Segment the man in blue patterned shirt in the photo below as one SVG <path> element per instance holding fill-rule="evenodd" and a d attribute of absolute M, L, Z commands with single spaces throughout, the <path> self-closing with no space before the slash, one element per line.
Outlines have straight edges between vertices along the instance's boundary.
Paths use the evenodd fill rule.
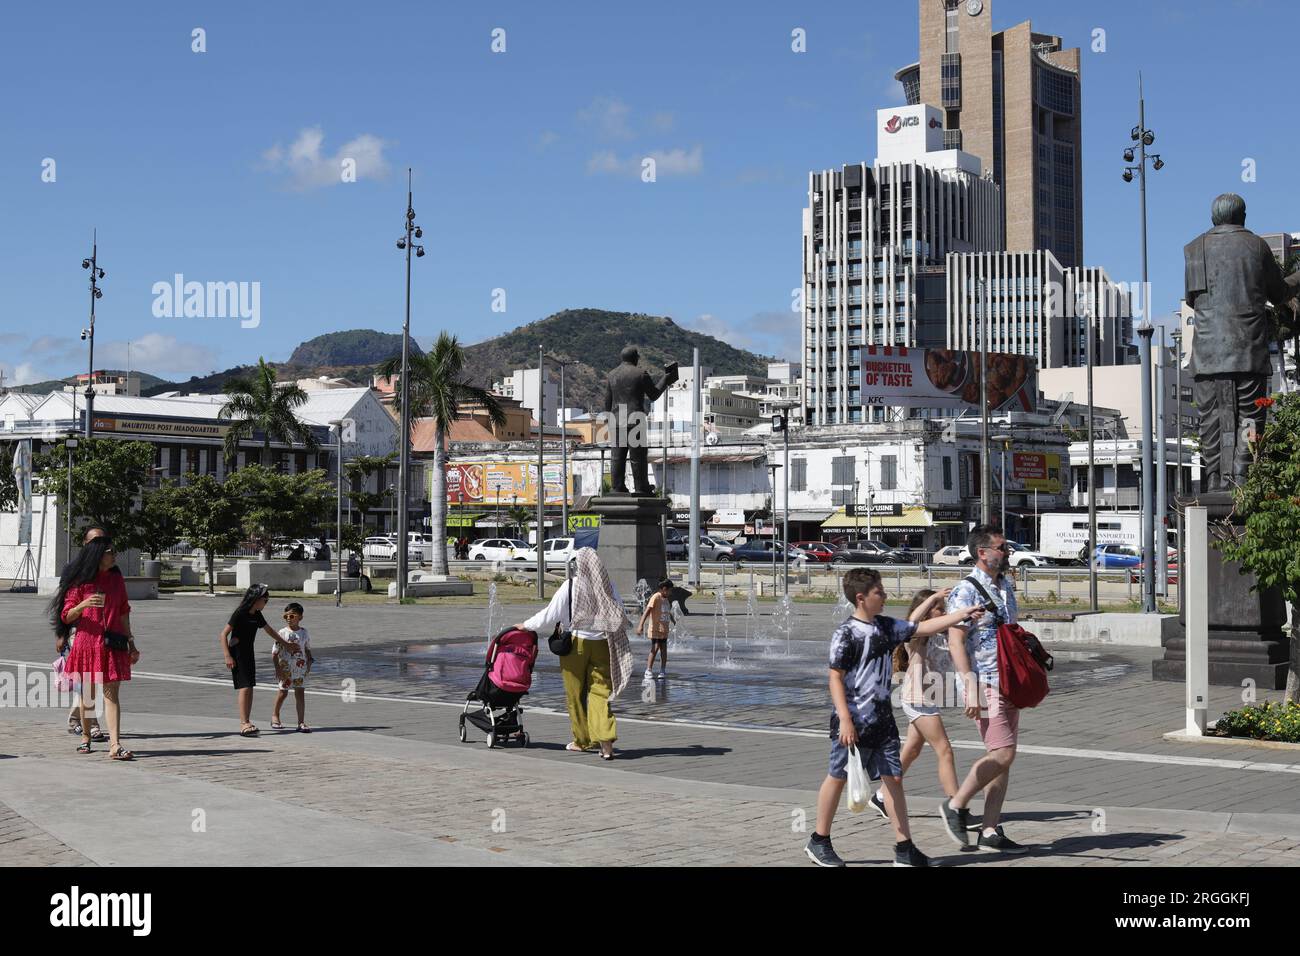
<path fill-rule="evenodd" d="M 829 770 L 819 792 L 816 828 L 804 850 L 817 865 L 832 867 L 845 865 L 831 846 L 830 829 L 847 776 L 848 760 L 857 759 L 872 780 L 881 779 L 886 793 L 885 805 L 896 835 L 894 866 L 930 866 L 930 860 L 912 844 L 902 783 L 899 735 L 891 704 L 892 651 L 915 636 L 929 636 L 984 612 L 980 603 L 919 623 L 898 620 L 881 614 L 887 597 L 877 571 L 856 567 L 843 576 L 844 597 L 854 605 L 854 613 L 836 629 L 831 638 L 829 661 L 829 692 L 834 707 L 828 732 L 832 740 Z"/>
<path fill-rule="evenodd" d="M 969 801 L 980 791 L 986 788 L 982 830 L 976 847 L 980 850 L 1010 854 L 1023 854 L 1026 849 L 1005 836 L 999 822 L 1018 742 L 1019 710 L 1000 696 L 997 641 L 998 628 L 1004 623 L 1015 623 L 1018 613 L 1013 582 L 1005 574 L 1010 549 L 1000 528 L 983 524 L 973 529 L 967 543 L 976 563 L 971 574 L 951 590 L 946 604 L 949 609 L 975 603 L 988 604 L 990 612 L 969 627 L 960 624 L 949 629 L 948 646 L 961 686 L 966 716 L 976 720 L 987 752 L 972 767 L 957 793 L 941 804 L 941 817 L 951 838 L 960 846 L 968 847 Z"/>

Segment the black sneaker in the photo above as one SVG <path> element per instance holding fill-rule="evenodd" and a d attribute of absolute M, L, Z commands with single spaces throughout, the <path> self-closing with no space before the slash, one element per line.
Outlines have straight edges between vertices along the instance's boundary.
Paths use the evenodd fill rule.
<path fill-rule="evenodd" d="M 949 836 L 959 847 L 965 848 L 970 845 L 968 833 L 969 821 L 969 808 L 963 808 L 957 811 L 949 806 L 949 800 L 945 799 L 940 805 L 940 815 Z"/>
<path fill-rule="evenodd" d="M 977 845 L 978 850 L 1013 855 L 1019 855 L 1027 853 L 1027 848 L 1004 836 L 1003 827 L 1000 825 L 995 828 L 994 836 L 980 835 Z"/>
<path fill-rule="evenodd" d="M 805 847 L 805 852 L 812 861 L 819 866 L 826 867 L 844 867 L 845 863 L 835 852 L 829 839 L 822 841 L 816 841 L 810 838 Z"/>
<path fill-rule="evenodd" d="M 882 818 L 888 819 L 888 813 L 880 790 L 876 790 L 872 795 L 869 801 L 870 805 L 875 808 Z"/>
<path fill-rule="evenodd" d="M 934 863 L 909 840 L 895 845 L 894 867 L 926 867 L 938 865 Z"/>
<path fill-rule="evenodd" d="M 968 822 L 966 828 L 968 832 L 981 832 L 983 829 L 982 816 L 977 817 L 969 814 L 967 818 Z"/>

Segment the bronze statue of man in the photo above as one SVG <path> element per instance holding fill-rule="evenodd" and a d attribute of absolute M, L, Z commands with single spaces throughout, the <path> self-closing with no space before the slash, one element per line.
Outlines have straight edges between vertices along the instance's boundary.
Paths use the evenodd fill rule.
<path fill-rule="evenodd" d="M 613 418 L 606 423 L 614 439 L 611 467 L 612 492 L 627 494 L 626 464 L 630 451 L 634 484 L 634 494 L 644 496 L 652 494 L 648 473 L 648 435 L 645 427 L 648 404 L 656 399 L 679 378 L 677 362 L 664 366 L 664 375 L 656 382 L 649 373 L 638 367 L 639 355 L 637 348 L 629 346 L 621 352 L 621 364 L 607 374 L 604 410 Z"/>
<path fill-rule="evenodd" d="M 1185 247 L 1185 302 L 1196 311 L 1191 363 L 1194 380 L 1194 401 L 1198 404 L 1202 462 L 1201 492 L 1218 492 L 1244 481 L 1249 463 L 1248 425 L 1261 432 L 1267 417 L 1266 397 L 1272 370 L 1269 353 L 1270 329 L 1266 303 L 1280 306 L 1300 289 L 1300 272 L 1286 278 L 1265 241 L 1245 228 L 1246 204 L 1240 196 L 1228 193 L 1214 199 L 1211 214 L 1213 227 Z"/>

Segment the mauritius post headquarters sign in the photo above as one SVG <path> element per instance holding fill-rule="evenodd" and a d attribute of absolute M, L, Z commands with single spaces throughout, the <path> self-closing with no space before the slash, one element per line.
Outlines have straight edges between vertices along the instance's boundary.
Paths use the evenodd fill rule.
<path fill-rule="evenodd" d="M 863 405 L 945 408 L 980 407 L 980 354 L 976 352 L 885 346 L 863 346 L 861 363 L 861 395 Z M 990 352 L 987 357 L 988 380 L 987 387 L 990 410 L 1035 410 L 1037 396 L 1037 372 L 1035 360 L 1027 356 Z"/>

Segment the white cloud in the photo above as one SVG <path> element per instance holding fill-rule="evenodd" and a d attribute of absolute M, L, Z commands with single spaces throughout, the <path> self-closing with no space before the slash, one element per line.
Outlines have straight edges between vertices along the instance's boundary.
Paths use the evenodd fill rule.
<path fill-rule="evenodd" d="M 58 377 L 50 374 L 30 363 L 22 362 L 12 365 L 0 361 L 0 373 L 3 373 L 3 382 L 6 387 L 15 387 L 34 384 Z"/>
<path fill-rule="evenodd" d="M 757 312 L 747 320 L 729 321 L 708 313 L 702 314 L 692 321 L 686 323 L 687 327 L 706 334 L 739 348 L 785 360 L 797 361 L 801 351 L 800 317 L 798 313 L 777 311 Z"/>
<path fill-rule="evenodd" d="M 559 134 L 552 130 L 544 130 L 537 138 L 534 145 L 536 149 L 540 151 L 548 148 L 560 140 Z"/>
<path fill-rule="evenodd" d="M 208 347 L 179 341 L 175 336 L 152 333 L 130 340 L 129 357 L 126 341 L 111 341 L 102 345 L 103 364 L 116 368 L 126 369 L 129 361 L 130 369 L 164 376 L 176 373 L 195 374 L 211 368 L 218 363 L 216 353 Z"/>
<path fill-rule="evenodd" d="M 264 163 L 269 170 L 288 175 L 294 188 L 306 190 L 344 183 L 344 162 L 349 161 L 354 164 L 356 181 L 385 177 L 389 168 L 383 154 L 385 148 L 389 143 L 372 134 L 364 133 L 341 145 L 333 156 L 323 155 L 324 134 L 320 127 L 304 128 L 286 149 L 277 143 L 263 153 Z"/>
<path fill-rule="evenodd" d="M 656 177 L 667 175 L 698 175 L 703 170 L 702 147 L 698 144 L 689 150 L 678 148 L 667 150 L 653 150 L 646 154 L 621 157 L 612 150 L 600 151 L 590 157 L 587 164 L 587 174 L 608 174 L 634 176 L 641 176 L 644 160 L 650 158 L 654 160 Z"/>
<path fill-rule="evenodd" d="M 661 111 L 654 114 L 651 118 L 650 123 L 650 127 L 657 132 L 666 132 L 672 129 L 674 122 L 674 114 L 667 111 Z"/>
<path fill-rule="evenodd" d="M 626 103 L 616 97 L 596 97 L 589 106 L 578 113 L 578 120 L 584 124 L 595 128 L 602 137 L 608 139 L 630 139 L 634 135 L 628 121 L 630 109 Z"/>

